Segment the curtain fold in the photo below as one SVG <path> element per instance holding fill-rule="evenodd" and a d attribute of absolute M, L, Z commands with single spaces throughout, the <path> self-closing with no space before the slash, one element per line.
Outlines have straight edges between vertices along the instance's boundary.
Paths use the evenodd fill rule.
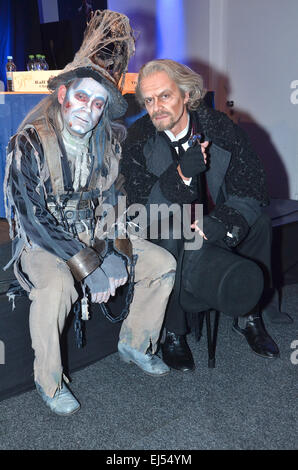
<path fill-rule="evenodd" d="M 0 29 L 1 33 L 0 38 L 0 78 L 6 85 L 6 75 L 5 66 L 7 59 L 7 55 L 12 55 L 18 71 L 26 70 L 26 63 L 29 54 L 35 54 L 42 53 L 42 43 L 41 38 L 39 17 L 38 0 L 26 0 L 26 5 L 18 0 L 0 0 Z"/>
<path fill-rule="evenodd" d="M 1 30 L 0 39 L 0 79 L 4 86 L 2 84 L 0 92 L 6 90 L 6 72 L 5 67 L 7 60 L 7 55 L 12 54 L 12 39 L 11 16 L 11 2 L 7 0 L 0 0 L 0 32 Z"/>

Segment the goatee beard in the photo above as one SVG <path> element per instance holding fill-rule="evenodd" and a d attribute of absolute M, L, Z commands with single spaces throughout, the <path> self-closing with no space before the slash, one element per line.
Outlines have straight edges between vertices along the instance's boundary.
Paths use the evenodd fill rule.
<path fill-rule="evenodd" d="M 169 123 L 162 123 L 154 122 L 154 117 L 152 117 L 152 121 L 154 125 L 159 132 L 172 129 L 174 127 L 175 123 L 174 118 L 170 115 L 169 114 L 170 119 Z"/>

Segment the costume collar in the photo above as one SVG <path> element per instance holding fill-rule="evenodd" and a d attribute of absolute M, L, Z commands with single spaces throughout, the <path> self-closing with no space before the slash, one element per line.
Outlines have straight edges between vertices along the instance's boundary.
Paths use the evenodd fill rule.
<path fill-rule="evenodd" d="M 182 139 L 189 133 L 190 121 L 190 116 L 188 112 L 188 118 L 186 127 L 178 134 L 175 137 L 174 134 L 170 131 L 172 130 L 166 130 L 164 131 L 165 133 L 172 142 L 181 140 Z"/>

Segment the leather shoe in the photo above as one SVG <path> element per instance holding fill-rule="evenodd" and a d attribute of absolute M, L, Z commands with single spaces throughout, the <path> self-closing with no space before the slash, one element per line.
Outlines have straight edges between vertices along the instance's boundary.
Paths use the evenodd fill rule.
<path fill-rule="evenodd" d="M 47 396 L 42 387 L 35 381 L 36 388 L 39 394 L 48 407 L 57 415 L 66 416 L 70 415 L 74 413 L 80 409 L 80 404 L 73 395 L 64 382 L 62 382 L 61 388 L 58 388 L 53 397 Z"/>
<path fill-rule="evenodd" d="M 120 357 L 124 362 L 129 363 L 133 362 L 139 367 L 146 373 L 152 376 L 162 376 L 168 374 L 170 371 L 169 367 L 163 362 L 163 360 L 156 355 L 149 352 L 145 353 L 142 353 L 136 349 L 135 349 L 124 343 L 118 342 L 118 350 Z"/>
<path fill-rule="evenodd" d="M 162 354 L 164 362 L 171 368 L 184 372 L 193 371 L 195 368 L 194 360 L 190 349 L 187 343 L 184 335 L 176 335 L 175 333 L 167 331 L 165 341 L 161 345 Z"/>
<path fill-rule="evenodd" d="M 249 315 L 246 320 L 245 328 L 240 328 L 238 322 L 238 318 L 235 319 L 233 326 L 233 330 L 246 338 L 248 344 L 254 353 L 262 357 L 271 359 L 279 357 L 279 350 L 277 345 L 269 335 L 266 330 L 261 317 L 258 313 L 257 315 Z"/>

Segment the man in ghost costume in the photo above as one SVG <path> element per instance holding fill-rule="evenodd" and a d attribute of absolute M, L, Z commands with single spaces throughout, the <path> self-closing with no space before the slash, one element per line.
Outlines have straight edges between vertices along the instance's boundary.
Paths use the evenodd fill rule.
<path fill-rule="evenodd" d="M 129 282 L 134 269 L 134 295 L 128 314 L 122 323 L 118 346 L 120 357 L 125 361 L 134 363 L 147 373 L 156 376 L 164 375 L 170 370 L 155 353 L 167 303 L 173 286 L 176 264 L 174 258 L 165 250 L 135 236 L 128 237 L 124 224 L 113 224 L 113 236 L 105 229 L 104 204 L 116 205 L 118 195 L 122 194 L 118 168 L 121 152 L 120 143 L 125 136 L 125 128 L 115 121 L 125 113 L 127 105 L 119 89 L 120 78 L 125 76 L 129 59 L 135 50 L 133 34 L 127 16 L 107 10 L 94 12 L 85 32 L 83 43 L 73 60 L 59 75 L 50 79 L 47 86 L 53 92 L 38 104 L 26 117 L 9 143 L 8 148 L 5 188 L 7 199 L 7 213 L 14 250 L 13 262 L 17 279 L 28 292 L 31 300 L 29 323 L 34 354 L 34 377 L 37 390 L 49 408 L 58 415 L 68 415 L 78 410 L 81 406 L 66 384 L 60 353 L 60 338 L 68 314 L 82 290 L 82 313 L 86 308 L 87 298 L 104 306 L 110 297 L 115 295 L 117 288 Z"/>

